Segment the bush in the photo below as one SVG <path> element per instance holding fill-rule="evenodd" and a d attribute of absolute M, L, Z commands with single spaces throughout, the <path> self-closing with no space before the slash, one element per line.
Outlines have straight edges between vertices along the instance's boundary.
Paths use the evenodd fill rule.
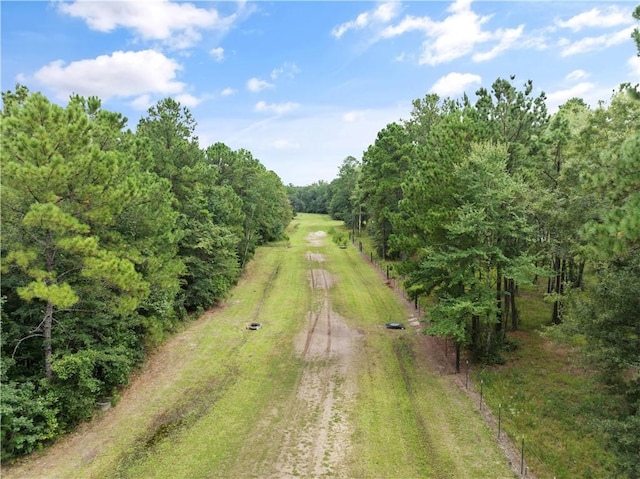
<path fill-rule="evenodd" d="M 57 436 L 59 432 L 55 403 L 51 395 L 41 395 L 34 384 L 30 382 L 19 383 L 13 381 L 2 384 L 2 400 L 0 404 L 0 411 L 2 419 L 0 428 L 1 432 L 1 458 L 3 462 L 13 459 L 18 456 L 30 453 L 39 448 L 44 444 Z"/>
<path fill-rule="evenodd" d="M 132 365 L 131 359 L 117 349 L 101 350 L 84 350 L 55 359 L 52 364 L 54 378 L 50 386 L 50 391 L 57 399 L 60 411 L 59 416 L 59 423 L 66 428 L 71 427 L 82 421 L 90 419 L 94 412 L 96 402 L 102 397 L 111 395 L 116 387 L 126 384 Z"/>
<path fill-rule="evenodd" d="M 338 230 L 332 227 L 331 229 L 330 227 L 329 233 L 332 237 L 334 243 L 335 243 L 339 246 L 346 246 L 348 242 L 348 236 L 344 231 Z"/>

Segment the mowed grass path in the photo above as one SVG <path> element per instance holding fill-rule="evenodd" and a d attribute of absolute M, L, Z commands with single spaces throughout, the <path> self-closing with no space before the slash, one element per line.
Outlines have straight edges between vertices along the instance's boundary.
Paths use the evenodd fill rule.
<path fill-rule="evenodd" d="M 4 478 L 253 478 L 280 477 L 271 467 L 282 454 L 283 424 L 306 420 L 290 410 L 306 364 L 294 348 L 295 337 L 307 327 L 307 314 L 313 307 L 308 271 L 318 266 L 310 263 L 307 252 L 323 256 L 322 266 L 333 278 L 329 294 L 332 309 L 353 329 L 359 332 L 357 349 L 352 356 L 356 380 L 354 399 L 342 413 L 350 440 L 341 463 L 332 465 L 330 477 L 398 479 L 425 478 L 502 478 L 515 477 L 476 408 L 446 376 L 440 376 L 430 366 L 424 338 L 414 330 L 394 331 L 384 329 L 385 321 L 406 321 L 408 313 L 403 304 L 352 246 L 341 250 L 327 237 L 322 244 L 311 246 L 306 238 L 310 233 L 339 228 L 339 223 L 317 215 L 298 215 L 289 228 L 290 241 L 260 248 L 243 278 L 223 307 L 207 313 L 160 349 L 134 379 L 117 406 L 41 454 L 3 471 Z M 264 323 L 260 331 L 249 331 L 244 327 L 251 321 Z M 310 477 L 302 471 L 284 477 Z"/>

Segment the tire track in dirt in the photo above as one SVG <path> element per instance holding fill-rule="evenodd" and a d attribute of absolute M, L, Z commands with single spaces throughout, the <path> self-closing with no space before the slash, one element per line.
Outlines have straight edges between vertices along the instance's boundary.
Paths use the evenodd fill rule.
<path fill-rule="evenodd" d="M 348 451 L 351 428 L 348 422 L 348 413 L 354 404 L 355 392 L 355 378 L 353 370 L 353 358 L 357 351 L 358 333 L 350 328 L 338 314 L 331 310 L 329 291 L 335 279 L 322 267 L 324 259 L 319 253 L 308 252 L 309 277 L 312 299 L 306 327 L 300 334 L 296 342 L 296 348 L 303 364 L 302 374 L 289 403 L 283 423 L 284 432 L 272 473 L 269 477 L 278 478 L 309 477 L 348 477 L 343 464 Z M 316 245 L 324 239 L 321 231 L 307 238 L 310 243 Z"/>

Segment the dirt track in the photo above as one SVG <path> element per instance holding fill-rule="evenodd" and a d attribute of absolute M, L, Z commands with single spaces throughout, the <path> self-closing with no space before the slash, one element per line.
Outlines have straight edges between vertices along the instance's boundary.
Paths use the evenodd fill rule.
<path fill-rule="evenodd" d="M 357 353 L 358 333 L 350 328 L 331 308 L 328 291 L 332 281 L 329 274 L 322 267 L 323 257 L 316 253 L 310 252 L 306 255 L 310 265 L 309 281 L 312 292 L 312 310 L 307 315 L 307 325 L 296 340 L 296 349 L 304 362 L 304 368 L 289 415 L 284 424 L 285 434 L 275 467 L 275 477 L 281 478 L 296 477 L 346 477 L 342 465 L 348 449 L 350 428 L 346 413 L 353 404 L 355 388 L 352 357 Z M 318 233 L 308 238 L 311 245 L 318 240 Z"/>

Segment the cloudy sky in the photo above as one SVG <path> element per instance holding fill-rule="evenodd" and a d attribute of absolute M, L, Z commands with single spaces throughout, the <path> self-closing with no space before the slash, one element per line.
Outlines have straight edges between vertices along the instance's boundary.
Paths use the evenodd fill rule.
<path fill-rule="evenodd" d="M 410 116 L 411 101 L 432 92 L 455 98 L 466 92 L 473 99 L 479 86 L 489 87 L 496 78 L 515 75 L 518 87 L 531 78 L 537 91 L 546 92 L 550 111 L 575 95 L 594 106 L 622 82 L 640 83 L 640 62 L 630 35 L 635 25 L 631 13 L 638 2 L 566 1 L 415 1 L 399 2 L 287 1 L 183 2 L 137 0 L 133 1 L 3 1 L 0 6 L 2 90 L 12 89 L 18 81 L 64 105 L 71 93 L 100 96 L 104 108 L 124 113 L 132 130 L 149 107 L 169 95 L 188 107 L 197 121 L 201 147 L 220 141 L 234 149 L 245 148 L 288 184 L 303 185 L 334 179 L 345 156 L 360 158 L 384 125 Z"/>

